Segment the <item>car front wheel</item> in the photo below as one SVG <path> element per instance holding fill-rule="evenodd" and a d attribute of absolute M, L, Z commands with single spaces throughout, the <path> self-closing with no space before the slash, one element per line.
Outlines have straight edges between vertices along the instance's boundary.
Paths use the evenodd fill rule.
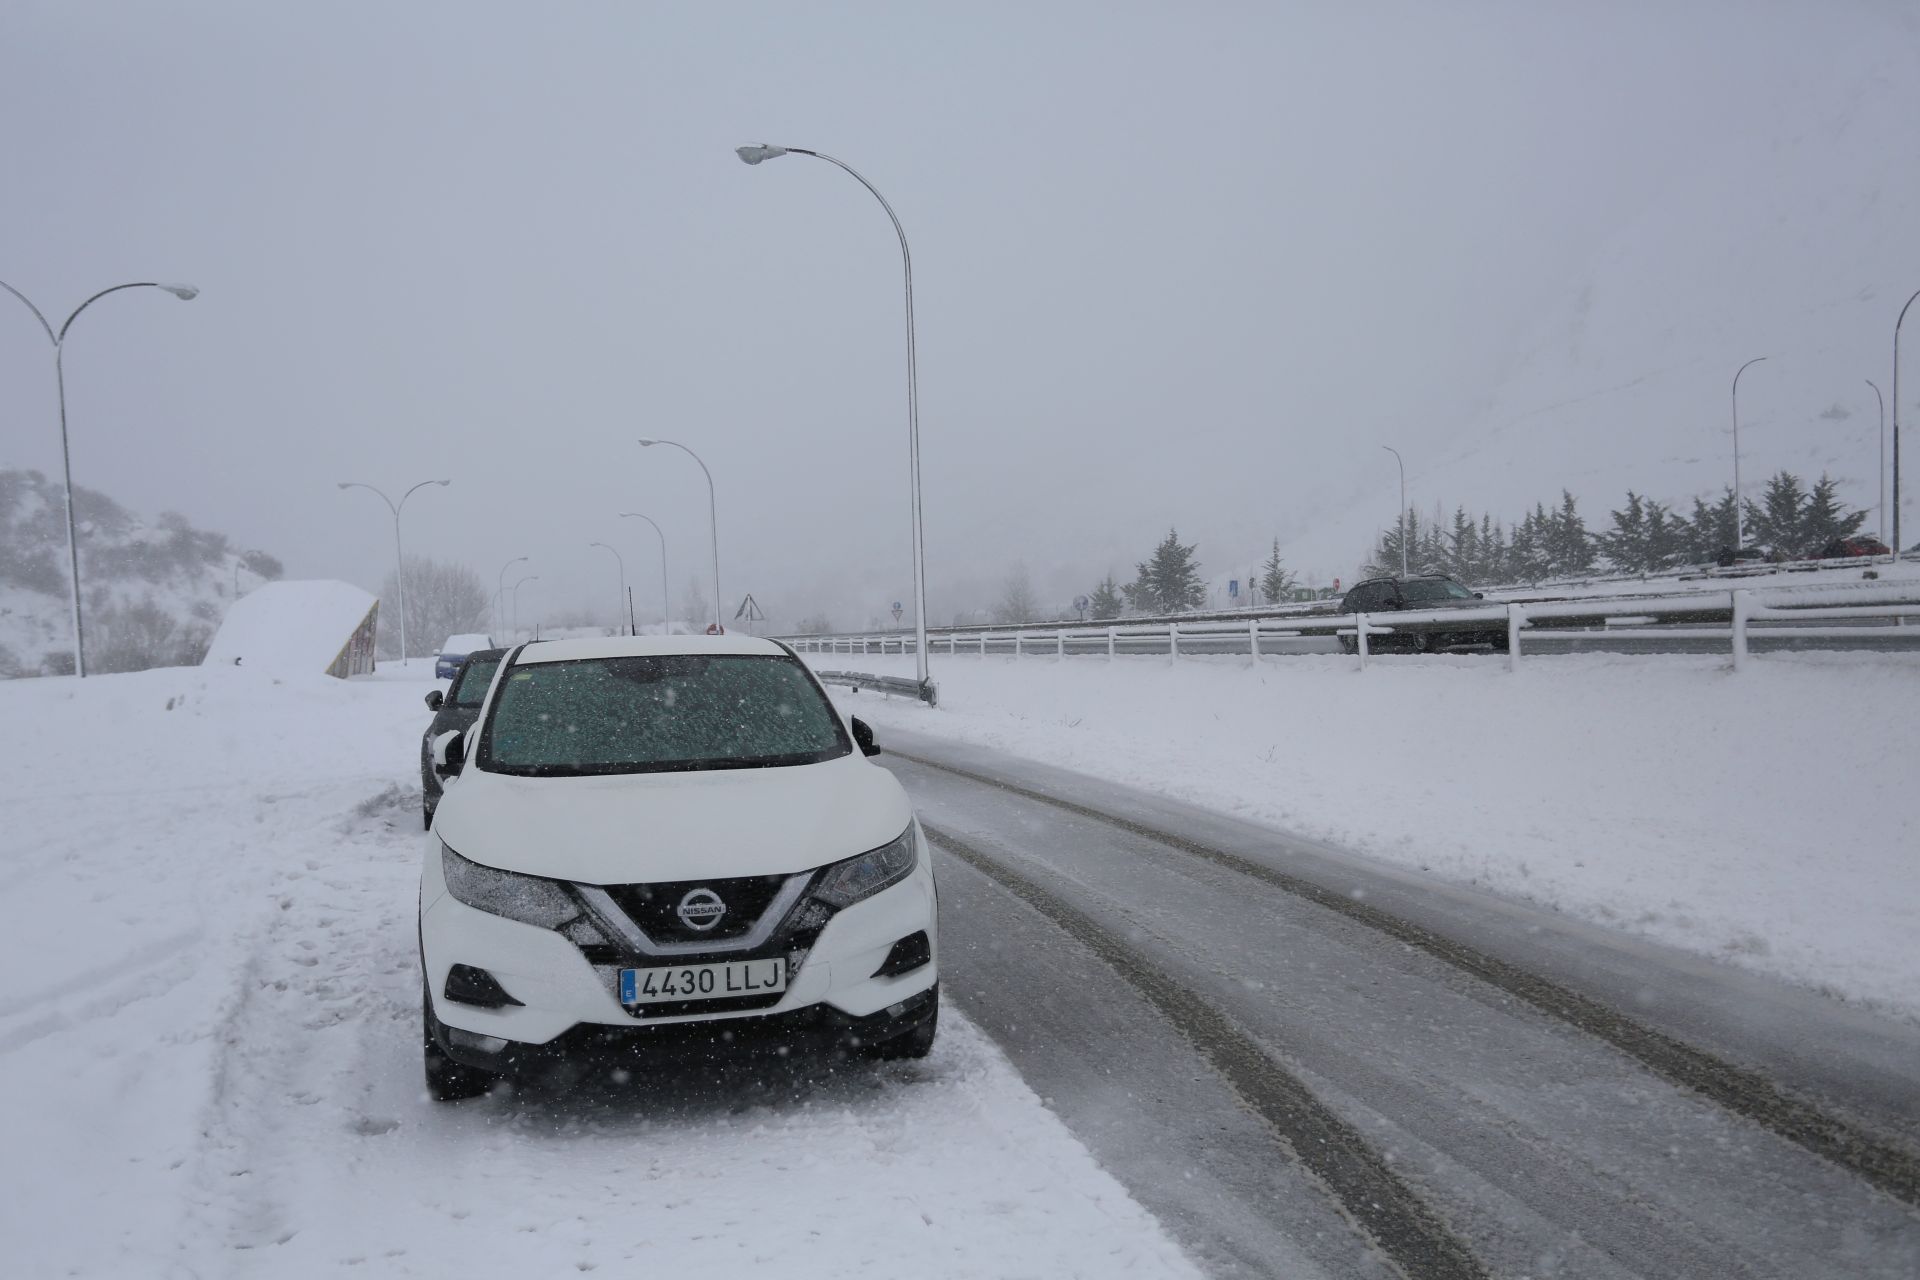
<path fill-rule="evenodd" d="M 873 1058 L 884 1060 L 922 1059 L 929 1055 L 936 1038 L 939 1008 L 939 997 L 936 986 L 933 1007 L 924 1020 L 907 1032 L 866 1047 L 866 1053 Z"/>
<path fill-rule="evenodd" d="M 435 1037 L 435 1024 L 430 993 L 423 979 L 422 1000 L 423 1034 L 423 1062 L 426 1087 L 433 1100 L 440 1102 L 458 1101 L 481 1096 L 489 1091 L 497 1078 L 494 1074 L 456 1062 L 445 1054 Z"/>

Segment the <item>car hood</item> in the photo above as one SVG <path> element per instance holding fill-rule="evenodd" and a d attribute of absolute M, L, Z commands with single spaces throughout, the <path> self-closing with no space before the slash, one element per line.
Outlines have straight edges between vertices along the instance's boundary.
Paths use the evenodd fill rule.
<path fill-rule="evenodd" d="M 902 832 L 913 817 L 904 791 L 892 774 L 856 754 L 817 764 L 787 767 L 533 779 L 469 769 L 451 782 L 436 812 L 434 831 L 456 852 L 472 860 L 506 870 L 591 884 L 645 883 L 792 873 L 840 860 L 886 844 Z"/>

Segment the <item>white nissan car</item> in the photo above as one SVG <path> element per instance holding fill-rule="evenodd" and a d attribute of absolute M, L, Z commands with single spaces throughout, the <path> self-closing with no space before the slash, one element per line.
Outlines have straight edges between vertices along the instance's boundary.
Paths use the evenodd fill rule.
<path fill-rule="evenodd" d="M 927 847 L 902 786 L 873 762 L 872 733 L 857 719 L 844 720 L 810 671 L 785 646 L 748 636 L 677 636 L 561 641 L 520 646 L 503 660 L 476 724 L 434 743 L 434 764 L 446 779 L 422 876 L 419 912 L 426 1082 L 438 1100 L 482 1094 L 498 1076 L 577 1056 L 622 1059 L 765 1034 L 783 1043 L 891 1057 L 922 1057 L 934 1043 L 938 1008 L 936 889 Z"/>

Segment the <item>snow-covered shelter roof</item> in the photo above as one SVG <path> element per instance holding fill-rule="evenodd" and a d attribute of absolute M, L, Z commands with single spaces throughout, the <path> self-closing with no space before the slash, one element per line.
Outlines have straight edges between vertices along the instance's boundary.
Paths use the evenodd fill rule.
<path fill-rule="evenodd" d="M 269 582 L 233 603 L 212 642 L 203 665 L 234 665 L 293 673 L 325 674 L 335 664 L 379 602 L 375 596 L 352 584 L 331 580 Z"/>

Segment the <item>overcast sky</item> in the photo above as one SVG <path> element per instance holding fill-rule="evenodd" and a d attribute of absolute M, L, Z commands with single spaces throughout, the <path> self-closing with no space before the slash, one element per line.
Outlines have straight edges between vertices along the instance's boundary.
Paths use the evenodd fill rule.
<path fill-rule="evenodd" d="M 375 497 L 334 484 L 451 478 L 407 508 L 408 550 L 464 560 L 488 579 L 519 554 L 542 576 L 521 594 L 529 611 L 612 605 L 615 568 L 593 540 L 619 544 L 644 611 L 659 591 L 652 533 L 618 512 L 644 510 L 666 528 L 676 593 L 707 565 L 704 482 L 686 456 L 633 443 L 656 433 L 698 449 L 716 474 L 726 603 L 751 590 L 780 622 L 816 611 L 861 626 L 910 594 L 901 261 L 882 209 L 838 169 L 798 156 L 747 169 L 731 148 L 764 139 L 839 155 L 888 194 L 915 248 L 931 618 L 988 602 L 1018 560 L 1049 603 L 1130 567 L 1173 524 L 1212 568 L 1252 558 L 1276 534 L 1299 570 L 1350 574 L 1358 548 L 1313 536 L 1328 502 L 1394 508 L 1382 441 L 1438 449 L 1608 234 L 1718 149 L 1782 120 L 1781 78 L 1824 60 L 1840 76 L 1863 40 L 1913 30 L 1893 3 L 807 5 L 87 3 L 10 0 L 0 11 L 0 274 L 59 317 L 95 289 L 130 279 L 189 280 L 204 291 L 189 305 L 150 290 L 109 297 L 76 324 L 66 355 L 76 479 L 150 515 L 167 508 L 283 557 L 290 575 L 378 583 L 391 564 L 390 522 Z M 58 430 L 45 341 L 26 312 L 0 296 L 0 463 L 58 472 Z"/>

